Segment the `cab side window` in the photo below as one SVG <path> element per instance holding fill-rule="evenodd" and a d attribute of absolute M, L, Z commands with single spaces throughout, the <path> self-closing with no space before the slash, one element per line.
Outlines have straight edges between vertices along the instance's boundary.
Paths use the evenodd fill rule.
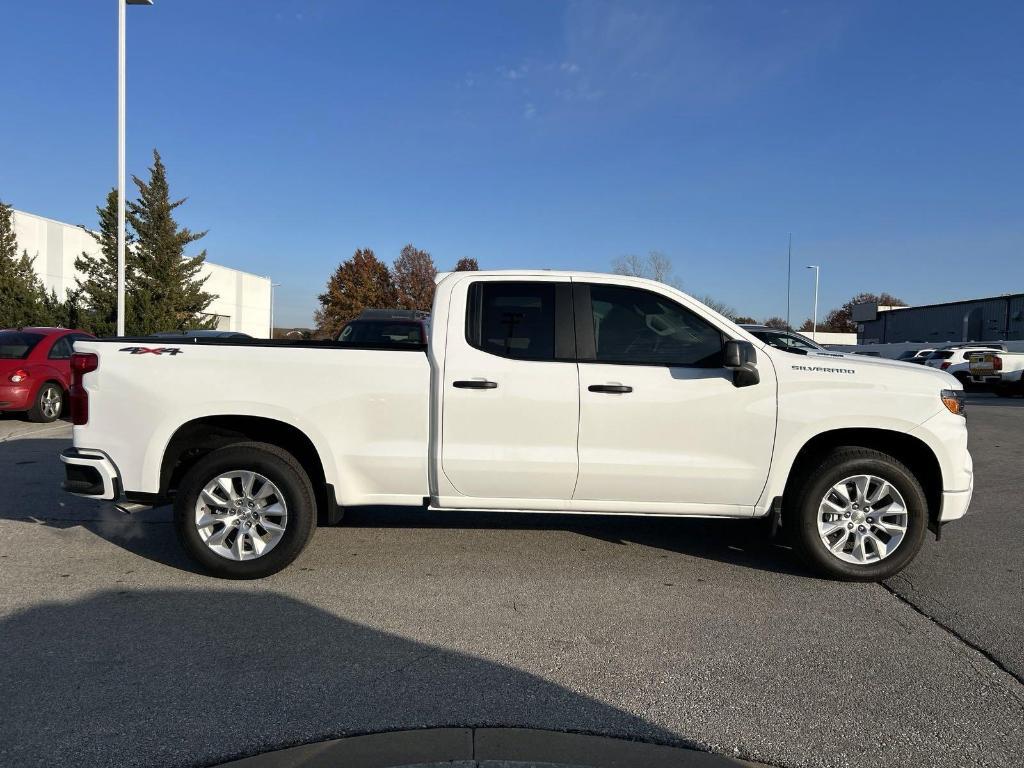
<path fill-rule="evenodd" d="M 72 345 L 68 336 L 64 336 L 55 342 L 48 355 L 49 359 L 70 359 L 72 352 Z"/>
<path fill-rule="evenodd" d="M 466 338 L 470 345 L 487 353 L 515 359 L 542 361 L 555 359 L 555 316 L 556 286 L 549 282 L 503 282 L 481 281 L 472 284 L 469 289 L 466 319 Z"/>
<path fill-rule="evenodd" d="M 643 289 L 592 283 L 589 287 L 595 346 L 595 362 L 713 368 L 722 366 L 723 337 L 716 328 L 696 314 L 665 297 Z"/>

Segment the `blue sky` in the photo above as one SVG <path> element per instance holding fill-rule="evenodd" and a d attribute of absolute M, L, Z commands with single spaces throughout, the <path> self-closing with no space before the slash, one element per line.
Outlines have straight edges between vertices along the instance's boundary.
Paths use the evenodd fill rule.
<path fill-rule="evenodd" d="M 615 256 L 658 249 L 671 257 L 684 290 L 716 297 L 755 317 L 785 313 L 785 238 L 794 235 L 793 320 L 810 316 L 814 278 L 804 264 L 822 265 L 821 313 L 860 291 L 889 291 L 914 304 L 1024 290 L 1024 4 L 994 2 L 706 3 L 494 2 L 342 2 L 335 0 L 156 0 L 155 6 L 128 8 L 128 159 L 130 172 L 144 174 L 153 146 L 165 157 L 174 193 L 189 196 L 180 223 L 211 232 L 203 242 L 212 261 L 275 278 L 278 324 L 306 324 L 329 273 L 358 247 L 368 246 L 390 262 L 406 241 L 431 251 L 442 270 L 471 255 L 485 268 L 548 267 L 606 271 Z M 94 226 L 95 208 L 116 178 L 116 4 L 93 0 L 5 3 L 0 50 L 0 197 L 25 211 Z"/>

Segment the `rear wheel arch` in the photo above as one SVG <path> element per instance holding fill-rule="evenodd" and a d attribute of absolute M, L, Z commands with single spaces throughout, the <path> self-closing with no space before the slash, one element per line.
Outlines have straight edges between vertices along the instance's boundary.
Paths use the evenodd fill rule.
<path fill-rule="evenodd" d="M 815 468 L 823 456 L 840 447 L 859 447 L 871 449 L 890 455 L 905 465 L 913 474 L 921 485 L 927 499 L 930 525 L 937 528 L 941 506 L 943 483 L 940 464 L 933 450 L 921 439 L 902 432 L 875 428 L 845 428 L 827 431 L 815 436 L 802 446 L 795 458 L 788 474 L 783 499 L 783 511 L 788 501 L 793 500 L 809 472 Z"/>
<path fill-rule="evenodd" d="M 340 511 L 337 506 L 332 487 L 328 485 L 322 459 L 314 443 L 303 431 L 288 423 L 265 417 L 230 415 L 218 415 L 198 418 L 181 425 L 171 437 L 165 449 L 161 463 L 159 497 L 166 498 L 173 496 L 187 472 L 198 461 L 217 449 L 238 443 L 259 442 L 274 446 L 290 454 L 307 474 L 314 490 L 320 524 L 331 524 L 340 519 Z"/>

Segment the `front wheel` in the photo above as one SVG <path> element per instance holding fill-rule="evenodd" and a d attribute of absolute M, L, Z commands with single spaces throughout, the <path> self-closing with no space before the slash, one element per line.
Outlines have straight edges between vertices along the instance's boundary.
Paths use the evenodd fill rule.
<path fill-rule="evenodd" d="M 304 548 L 312 534 L 316 517 L 315 497 L 309 478 L 293 456 L 275 446 L 262 443 L 241 443 L 220 448 L 201 458 L 186 474 L 175 497 L 175 525 L 181 542 L 192 557 L 207 570 L 218 576 L 240 579 L 260 578 L 273 574 L 290 564 Z"/>
<path fill-rule="evenodd" d="M 857 447 L 841 447 L 831 452 L 799 482 L 792 507 L 785 515 L 794 522 L 791 529 L 796 549 L 811 567 L 828 577 L 849 581 L 879 581 L 891 577 L 909 563 L 921 548 L 927 531 L 928 515 L 927 501 L 920 484 L 907 467 L 895 458 L 879 451 Z"/>

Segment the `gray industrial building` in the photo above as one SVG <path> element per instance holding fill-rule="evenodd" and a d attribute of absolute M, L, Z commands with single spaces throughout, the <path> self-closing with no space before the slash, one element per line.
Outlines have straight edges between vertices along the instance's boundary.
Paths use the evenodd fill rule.
<path fill-rule="evenodd" d="M 881 307 L 872 303 L 854 305 L 851 319 L 857 323 L 858 344 L 876 344 L 910 342 L 935 343 L 977 341 L 1007 341 L 1024 339 L 1024 292 L 993 297 L 913 307 Z"/>

